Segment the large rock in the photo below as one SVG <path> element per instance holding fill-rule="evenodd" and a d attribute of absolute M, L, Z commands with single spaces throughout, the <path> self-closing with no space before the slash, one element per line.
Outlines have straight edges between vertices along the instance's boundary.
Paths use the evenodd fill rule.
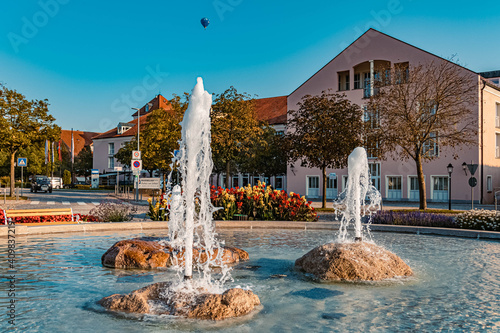
<path fill-rule="evenodd" d="M 173 264 L 174 255 L 182 264 L 184 252 L 174 252 L 172 248 L 165 242 L 161 242 L 157 240 L 132 239 L 120 241 L 116 243 L 104 253 L 101 259 L 103 266 L 113 268 L 136 268 L 143 269 L 166 268 Z M 222 257 L 224 264 L 230 264 L 250 259 L 246 251 L 233 247 L 223 247 L 224 251 Z M 201 252 L 196 247 L 193 251 L 193 260 L 204 263 L 207 259 L 206 252 Z M 215 250 L 212 259 L 217 256 L 219 250 Z"/>
<path fill-rule="evenodd" d="M 300 258 L 296 260 L 295 265 L 304 271 L 313 275 L 322 280 L 341 281 L 374 281 L 387 279 L 397 277 L 411 276 L 413 273 L 410 267 L 405 263 L 398 256 L 387 250 L 372 243 L 364 242 L 355 242 L 353 243 L 330 243 L 315 248 Z"/>
<path fill-rule="evenodd" d="M 199 289 L 195 292 L 186 292 L 181 289 L 176 291 L 171 288 L 171 284 L 167 282 L 159 282 L 132 292 L 126 295 L 117 294 L 106 297 L 100 300 L 99 304 L 110 310 L 117 311 L 154 314 L 155 315 L 170 315 L 190 318 L 216 320 L 245 315 L 252 311 L 254 307 L 260 304 L 259 298 L 252 291 L 235 288 L 227 290 L 221 294 L 212 294 Z"/>

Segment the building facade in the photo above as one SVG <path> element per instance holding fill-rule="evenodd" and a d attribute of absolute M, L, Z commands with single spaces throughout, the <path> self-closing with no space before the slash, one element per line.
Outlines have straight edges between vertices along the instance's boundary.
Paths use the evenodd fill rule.
<path fill-rule="evenodd" d="M 453 202 L 470 202 L 473 196 L 475 202 L 492 203 L 494 199 L 494 192 L 500 189 L 500 87 L 495 84 L 493 75 L 486 79 L 479 74 L 457 65 L 463 73 L 472 77 L 477 83 L 477 101 L 469 111 L 477 118 L 478 132 L 474 145 L 455 149 L 447 147 L 435 147 L 437 158 L 423 164 L 428 202 L 448 201 L 449 179 L 447 166 L 450 162 L 454 167 L 452 178 L 451 198 Z M 408 68 L 419 64 L 438 63 L 446 60 L 416 47 L 375 30 L 371 28 L 289 95 L 287 101 L 288 109 L 295 109 L 304 95 L 319 95 L 323 91 L 330 89 L 334 92 L 344 93 L 351 101 L 363 107 L 373 93 L 376 68 Z M 388 157 L 382 161 L 374 156 L 369 158 L 372 182 L 380 191 L 384 200 L 405 201 L 419 201 L 417 174 L 414 160 L 400 161 Z M 288 191 L 304 194 L 311 199 L 318 199 L 322 197 L 322 172 L 318 169 L 301 167 L 299 161 L 288 167 L 287 174 Z M 347 169 L 329 169 L 326 174 L 334 173 L 336 177 L 328 178 L 326 199 L 334 199 L 344 190 L 347 177 Z M 468 183 L 469 176 L 462 169 L 462 162 L 479 165 L 475 176 L 478 181 L 477 187 L 471 188 Z"/>

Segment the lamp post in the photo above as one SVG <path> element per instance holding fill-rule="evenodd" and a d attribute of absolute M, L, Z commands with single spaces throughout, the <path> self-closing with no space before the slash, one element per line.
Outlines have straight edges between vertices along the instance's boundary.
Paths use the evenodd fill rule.
<path fill-rule="evenodd" d="M 449 199 L 449 210 L 451 210 L 451 177 L 453 170 L 453 166 L 450 162 L 447 167 L 447 168 L 449 175 L 448 193 Z"/>
<path fill-rule="evenodd" d="M 137 150 L 140 151 L 140 108 L 130 108 L 137 111 L 137 121 L 138 119 L 137 126 Z M 135 184 L 137 184 L 136 189 L 136 201 L 139 201 L 139 194 L 138 183 L 139 175 L 136 175 L 135 178 Z M 146 110 L 146 114 L 152 106 L 152 103 L 147 103 Z"/>

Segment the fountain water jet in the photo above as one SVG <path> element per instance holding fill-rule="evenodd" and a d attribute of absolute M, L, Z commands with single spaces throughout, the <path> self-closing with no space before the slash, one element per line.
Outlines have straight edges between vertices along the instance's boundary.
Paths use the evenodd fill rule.
<path fill-rule="evenodd" d="M 348 180 L 346 190 L 339 195 L 339 199 L 335 204 L 337 213 L 342 213 L 338 242 L 325 244 L 315 248 L 297 260 L 294 265 L 322 280 L 352 281 L 369 280 L 381 280 L 401 276 L 408 276 L 413 274 L 411 268 L 407 265 L 396 255 L 370 242 L 363 242 L 361 217 L 368 215 L 380 208 L 381 197 L 379 192 L 371 184 L 367 157 L 365 149 L 357 146 L 348 158 Z M 349 224 L 354 224 L 355 238 L 353 243 L 348 240 L 348 228 Z"/>
<path fill-rule="evenodd" d="M 249 290 L 238 288 L 224 290 L 221 285 L 230 278 L 229 267 L 223 262 L 225 250 L 216 239 L 212 214 L 215 209 L 211 203 L 209 179 L 214 165 L 211 156 L 210 111 L 213 97 L 204 90 L 202 78 L 198 78 L 197 83 L 192 92 L 188 108 L 181 123 L 182 131 L 179 152 L 172 160 L 172 166 L 177 163 L 181 178 L 181 186 L 175 185 L 170 194 L 170 203 L 169 240 L 166 242 L 170 248 L 174 249 L 172 259 L 178 272 L 184 271 L 184 279 L 175 283 L 157 283 L 135 291 L 127 295 L 114 295 L 101 299 L 100 304 L 109 309 L 114 310 L 156 314 L 165 314 L 193 318 L 217 320 L 247 314 L 260 304 L 259 298 Z M 212 276 L 211 267 L 220 267 L 220 278 L 216 279 Z M 193 266 L 199 273 L 199 278 L 193 280 Z M 171 173 L 168 178 L 170 187 Z"/>

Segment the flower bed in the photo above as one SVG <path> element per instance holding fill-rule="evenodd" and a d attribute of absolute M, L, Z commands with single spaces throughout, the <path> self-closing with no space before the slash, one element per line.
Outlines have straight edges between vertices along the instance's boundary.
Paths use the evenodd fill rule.
<path fill-rule="evenodd" d="M 212 186 L 211 191 L 211 202 L 214 207 L 221 207 L 223 208 L 214 212 L 214 219 L 219 220 L 232 220 L 236 214 L 242 215 L 249 219 L 262 220 L 301 221 L 317 221 L 318 217 L 314 209 L 306 199 L 295 193 L 291 192 L 287 195 L 286 191 L 274 190 L 269 186 L 266 187 L 265 183 L 260 182 L 255 186 L 247 185 L 246 187 L 226 189 L 219 187 Z M 168 203 L 166 199 L 153 204 L 149 199 L 149 213 L 147 214 L 152 220 L 159 221 L 164 221 L 168 220 Z"/>
<path fill-rule="evenodd" d="M 448 215 L 428 213 L 418 211 L 410 212 L 381 211 L 380 211 L 373 216 L 372 223 L 377 224 L 399 225 L 414 226 L 436 227 L 457 228 L 458 226 L 453 217 Z"/>
<path fill-rule="evenodd" d="M 496 231 L 500 231 L 500 215 L 497 211 L 481 210 L 476 209 L 474 210 L 468 211 L 460 214 L 456 216 L 456 223 L 460 228 L 481 230 Z"/>

